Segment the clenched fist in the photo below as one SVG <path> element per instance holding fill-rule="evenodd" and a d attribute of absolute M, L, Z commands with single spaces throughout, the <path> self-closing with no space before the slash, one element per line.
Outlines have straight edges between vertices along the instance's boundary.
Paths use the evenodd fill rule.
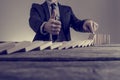
<path fill-rule="evenodd" d="M 44 31 L 45 31 L 53 35 L 58 35 L 61 29 L 61 22 L 57 20 L 53 19 L 49 19 L 48 23 L 47 21 L 46 24 L 44 26 Z"/>

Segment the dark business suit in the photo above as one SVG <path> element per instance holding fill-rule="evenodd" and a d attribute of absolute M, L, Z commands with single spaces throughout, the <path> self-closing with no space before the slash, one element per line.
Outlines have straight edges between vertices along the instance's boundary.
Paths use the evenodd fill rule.
<path fill-rule="evenodd" d="M 76 18 L 72 11 L 72 10 L 69 6 L 65 6 L 58 3 L 60 15 L 60 20 L 62 24 L 62 28 L 59 34 L 59 41 L 70 41 L 71 39 L 70 32 L 70 28 L 71 26 L 74 30 L 82 32 L 84 31 L 82 27 L 84 22 L 84 20 L 80 20 Z M 40 30 L 40 26 L 41 26 L 43 22 L 48 21 L 50 17 L 49 8 L 48 10 L 47 2 L 42 3 L 44 4 L 38 5 L 40 4 L 35 4 L 35 3 L 33 4 L 31 9 L 29 22 L 31 27 L 36 33 L 35 38 L 34 36 L 34 40 L 38 40 L 49 41 L 50 39 L 50 34 L 46 34 L 46 35 L 41 34 Z"/>

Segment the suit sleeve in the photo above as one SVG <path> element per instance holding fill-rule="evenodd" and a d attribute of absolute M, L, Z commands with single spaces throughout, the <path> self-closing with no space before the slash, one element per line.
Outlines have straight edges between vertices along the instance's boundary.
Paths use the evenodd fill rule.
<path fill-rule="evenodd" d="M 85 32 L 83 28 L 83 25 L 86 20 L 81 20 L 76 17 L 73 12 L 71 8 L 70 7 L 71 15 L 71 19 L 70 17 L 71 21 L 70 19 L 71 27 L 75 30 L 81 32 Z"/>
<path fill-rule="evenodd" d="M 33 4 L 30 12 L 29 24 L 30 26 L 33 30 L 33 31 L 37 33 L 38 32 L 40 32 L 40 28 L 44 22 L 44 20 L 42 16 L 43 16 L 42 13 L 43 15 L 42 11 L 43 13 L 42 8 L 41 6 L 37 4 Z"/>

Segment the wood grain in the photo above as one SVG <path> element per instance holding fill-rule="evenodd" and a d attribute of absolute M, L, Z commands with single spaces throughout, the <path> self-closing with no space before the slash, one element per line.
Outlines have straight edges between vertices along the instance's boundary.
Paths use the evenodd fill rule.
<path fill-rule="evenodd" d="M 49 50 L 37 51 L 25 52 L 7 55 L 0 55 L 0 79 L 3 80 L 45 80 L 119 80 L 120 78 L 120 55 L 120 46 L 112 47 L 112 43 L 111 46 L 105 46 L 99 47 L 101 46 L 95 47 L 91 47 L 79 48 L 63 50 Z"/>

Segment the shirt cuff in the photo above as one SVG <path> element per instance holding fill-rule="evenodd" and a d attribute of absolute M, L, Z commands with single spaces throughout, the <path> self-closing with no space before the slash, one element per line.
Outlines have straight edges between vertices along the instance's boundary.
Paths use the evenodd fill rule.
<path fill-rule="evenodd" d="M 44 31 L 44 25 L 48 22 L 43 22 L 43 23 L 40 27 L 40 33 L 44 35 L 48 34 L 46 33 L 48 32 Z"/>

